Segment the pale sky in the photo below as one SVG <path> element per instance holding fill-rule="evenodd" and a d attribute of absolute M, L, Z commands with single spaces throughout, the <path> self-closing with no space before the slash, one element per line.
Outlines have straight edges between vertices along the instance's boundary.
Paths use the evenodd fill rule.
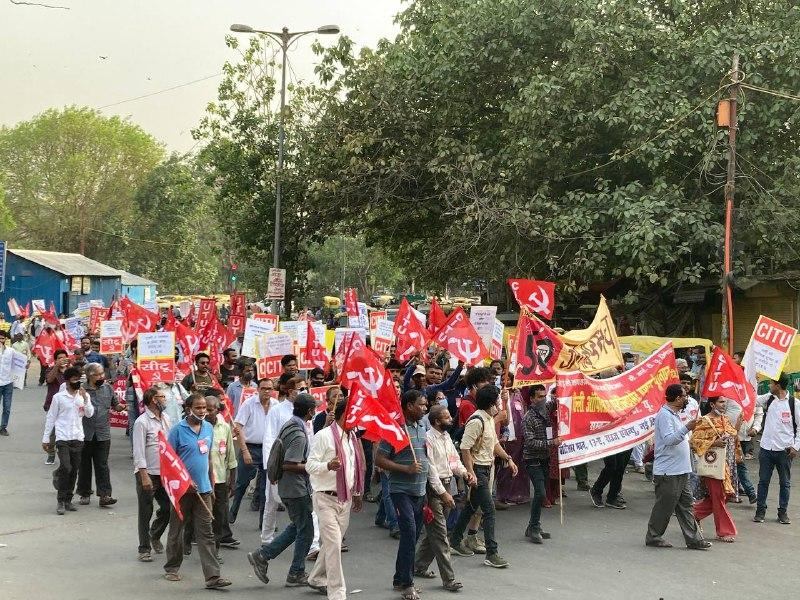
<path fill-rule="evenodd" d="M 291 30 L 306 30 L 336 23 L 359 47 L 374 46 L 381 37 L 393 38 L 398 30 L 392 19 L 401 8 L 402 0 L 291 0 L 287 2 L 244 0 L 41 0 L 45 3 L 69 6 L 70 11 L 11 4 L 8 0 L 0 0 L 0 124 L 12 126 L 49 108 L 70 105 L 100 107 L 220 73 L 224 62 L 237 56 L 223 44 L 231 23 L 244 23 L 258 29 L 279 30 L 285 25 Z M 220 78 L 214 78 L 186 87 L 102 110 L 106 114 L 128 117 L 175 151 L 189 151 L 195 144 L 190 132 L 203 115 L 207 103 L 215 98 Z M 300 80 L 312 80 L 315 57 L 309 48 L 315 36 L 306 36 L 288 56 L 294 72 Z M 318 36 L 325 45 L 334 40 L 334 36 Z"/>

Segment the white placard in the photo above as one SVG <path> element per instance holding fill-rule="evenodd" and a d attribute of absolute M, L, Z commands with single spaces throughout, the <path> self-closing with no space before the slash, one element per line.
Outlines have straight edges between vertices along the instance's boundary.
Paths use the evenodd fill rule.
<path fill-rule="evenodd" d="M 350 332 L 354 332 L 361 338 L 364 343 L 366 343 L 367 334 L 366 329 L 356 328 L 336 328 L 335 331 L 335 346 L 338 352 L 340 345 L 343 340 L 345 335 Z"/>
<path fill-rule="evenodd" d="M 32 305 L 32 312 L 35 313 L 37 312 L 41 314 L 46 313 L 45 300 L 41 299 L 35 299 L 31 301 Z"/>
<path fill-rule="evenodd" d="M 255 343 L 256 337 L 268 334 L 273 333 L 275 329 L 275 324 L 271 321 L 264 321 L 251 318 L 247 318 L 245 328 L 245 333 L 240 354 L 252 358 L 257 358 Z"/>
<path fill-rule="evenodd" d="M 286 270 L 277 268 L 269 268 L 267 300 L 282 300 L 285 296 Z"/>
<path fill-rule="evenodd" d="M 181 301 L 179 305 L 179 311 L 182 319 L 184 319 L 189 315 L 191 308 L 191 301 Z"/>
<path fill-rule="evenodd" d="M 387 340 L 391 342 L 393 339 L 393 334 L 394 322 L 387 319 L 382 319 L 377 322 L 375 332 L 375 337 Z"/>
<path fill-rule="evenodd" d="M 294 341 L 289 333 L 274 333 L 265 335 L 258 336 L 256 340 L 257 350 L 260 358 L 282 357 L 288 354 L 292 354 L 293 350 Z"/>
<path fill-rule="evenodd" d="M 11 380 L 15 389 L 23 389 L 27 367 L 27 357 L 23 354 L 11 348 L 6 348 L 4 352 L 3 360 L 0 360 L 0 377 L 7 381 L 9 379 Z M 10 358 L 8 371 L 5 370 L 5 355 L 9 355 Z M 8 373 L 8 379 L 5 378 Z"/>
<path fill-rule="evenodd" d="M 307 346 L 308 328 L 307 321 L 291 321 L 287 322 L 281 322 L 279 327 L 281 332 L 290 334 L 294 342 L 296 342 L 298 349 L 305 349 Z M 317 341 L 324 346 L 325 342 L 326 325 L 322 322 L 311 322 L 311 326 L 314 331 Z"/>
<path fill-rule="evenodd" d="M 163 331 L 161 332 L 145 333 L 138 333 L 138 340 L 137 351 L 138 361 L 155 358 L 173 358 L 175 351 L 175 333 Z"/>
<path fill-rule="evenodd" d="M 497 306 L 473 306 L 470 311 L 470 320 L 478 334 L 482 339 L 487 348 L 491 347 L 491 343 L 497 310 Z"/>

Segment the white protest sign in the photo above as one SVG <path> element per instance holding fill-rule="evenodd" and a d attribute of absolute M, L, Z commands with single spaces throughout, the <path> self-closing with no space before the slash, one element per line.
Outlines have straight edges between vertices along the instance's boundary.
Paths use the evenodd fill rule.
<path fill-rule="evenodd" d="M 338 350 L 342 341 L 347 333 L 353 332 L 357 334 L 365 344 L 366 342 L 367 334 L 366 329 L 356 328 L 336 328 L 335 331 L 335 346 Z"/>
<path fill-rule="evenodd" d="M 46 312 L 45 299 L 35 299 L 31 301 L 32 305 L 32 310 L 35 314 L 37 312 L 42 314 Z"/>
<path fill-rule="evenodd" d="M 773 380 L 779 379 L 789 351 L 797 333 L 796 329 L 762 315 L 758 319 L 742 362 L 749 380 L 753 381 L 755 373 L 763 375 Z"/>
<path fill-rule="evenodd" d="M 497 310 L 497 306 L 472 306 L 470 312 L 470 320 L 479 336 L 481 337 L 486 347 L 490 349 Z"/>
<path fill-rule="evenodd" d="M 271 321 L 265 321 L 257 319 L 247 318 L 245 328 L 245 333 L 240 354 L 252 358 L 257 358 L 256 353 L 255 341 L 257 337 L 275 332 L 275 322 Z"/>
<path fill-rule="evenodd" d="M 12 384 L 15 389 L 23 389 L 27 367 L 27 357 L 23 354 L 11 348 L 6 348 L 0 361 L 0 377 L 6 381 L 11 380 Z"/>
<path fill-rule="evenodd" d="M 381 319 L 376 322 L 374 337 L 371 341 L 372 347 L 378 353 L 383 354 L 390 349 L 393 339 L 393 331 L 394 323 L 386 319 Z"/>
<path fill-rule="evenodd" d="M 280 333 L 285 333 L 291 336 L 293 342 L 300 342 L 301 335 L 304 341 L 307 334 L 307 329 L 306 322 L 302 321 L 281 321 L 279 324 L 279 329 Z"/>
<path fill-rule="evenodd" d="M 499 360 L 502 358 L 503 342 L 504 330 L 505 326 L 500 320 L 495 319 L 491 342 L 490 353 L 492 360 Z"/>
<path fill-rule="evenodd" d="M 100 354 L 116 354 L 122 352 L 124 342 L 122 332 L 122 321 L 116 319 L 112 320 L 104 320 L 100 322 Z"/>
<path fill-rule="evenodd" d="M 257 350 L 260 358 L 282 357 L 288 354 L 292 354 L 294 341 L 289 333 L 275 333 L 258 336 L 256 342 Z"/>
<path fill-rule="evenodd" d="M 182 319 L 184 319 L 188 316 L 191 309 L 191 301 L 181 301 L 179 305 L 179 311 Z"/>
<path fill-rule="evenodd" d="M 308 328 L 307 321 L 296 321 L 294 322 L 281 322 L 280 327 L 281 332 L 289 333 L 297 344 L 299 349 L 305 349 L 307 346 Z M 310 322 L 318 342 L 324 346 L 325 342 L 326 325 L 322 322 Z M 284 329 L 287 324 L 291 325 L 288 329 Z M 293 324 L 297 324 L 296 328 Z"/>
<path fill-rule="evenodd" d="M 138 338 L 137 355 L 139 360 L 158 358 L 170 358 L 174 357 L 175 347 L 175 333 L 163 331 L 161 332 L 145 333 L 139 333 Z"/>

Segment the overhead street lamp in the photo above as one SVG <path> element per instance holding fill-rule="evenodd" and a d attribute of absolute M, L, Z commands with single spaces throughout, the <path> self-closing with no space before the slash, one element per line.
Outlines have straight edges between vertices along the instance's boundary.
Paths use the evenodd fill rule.
<path fill-rule="evenodd" d="M 273 266 L 278 269 L 280 265 L 280 234 L 283 166 L 284 160 L 284 144 L 285 140 L 284 117 L 285 110 L 287 55 L 289 48 L 301 37 L 312 33 L 333 35 L 340 33 L 340 28 L 336 25 L 324 25 L 314 30 L 291 32 L 285 27 L 279 32 L 259 30 L 245 24 L 233 24 L 230 28 L 231 32 L 239 33 L 264 35 L 275 41 L 280 45 L 282 52 L 281 86 L 280 103 L 278 159 L 276 183 L 276 195 L 274 241 Z M 277 314 L 277 301 L 272 301 L 272 312 Z"/>

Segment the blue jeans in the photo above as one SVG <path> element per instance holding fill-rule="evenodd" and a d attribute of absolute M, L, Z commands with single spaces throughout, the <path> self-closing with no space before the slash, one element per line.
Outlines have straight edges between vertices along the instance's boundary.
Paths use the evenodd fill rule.
<path fill-rule="evenodd" d="M 0 429 L 5 429 L 7 426 L 9 421 L 11 409 L 13 392 L 13 383 L 9 383 L 0 387 L 0 397 L 2 400 L 2 419 L 0 422 Z"/>
<path fill-rule="evenodd" d="M 400 538 L 396 561 L 396 569 L 393 579 L 393 585 L 404 588 L 413 585 L 415 552 L 416 544 L 424 524 L 422 514 L 425 496 L 414 496 L 404 493 L 391 493 L 391 498 L 397 512 L 398 523 L 400 531 Z"/>
<path fill-rule="evenodd" d="M 265 486 L 266 478 L 263 473 L 262 448 L 261 444 L 246 444 L 252 458 L 252 465 L 246 465 L 240 454 L 239 457 L 236 481 L 237 486 L 231 503 L 229 519 L 230 523 L 234 523 L 237 517 L 241 502 L 253 477 L 259 477 L 256 488 L 254 493 L 259 505 L 259 527 L 263 519 L 265 501 Z"/>
<path fill-rule="evenodd" d="M 756 495 L 756 493 L 753 485 L 749 478 L 749 474 L 746 463 L 744 461 L 741 463 L 737 463 L 736 467 L 740 486 L 744 490 L 749 499 Z"/>
<path fill-rule="evenodd" d="M 385 523 L 391 531 L 398 529 L 397 515 L 389 490 L 388 478 L 385 472 L 380 472 L 381 492 L 381 498 L 375 520 L 376 525 L 382 526 Z"/>
<path fill-rule="evenodd" d="M 289 574 L 294 575 L 305 572 L 305 563 L 314 535 L 314 530 L 312 516 L 312 501 L 310 496 L 295 498 L 281 498 L 291 522 L 271 543 L 262 545 L 260 553 L 267 560 L 271 560 L 278 556 L 294 542 L 294 552 Z"/>
<path fill-rule="evenodd" d="M 533 496 L 531 500 L 531 505 L 529 522 L 528 527 L 535 532 L 541 532 L 541 513 L 542 505 L 546 498 L 546 481 L 549 467 L 549 463 L 548 459 L 536 461 L 525 461 L 525 468 L 533 487 Z"/>
<path fill-rule="evenodd" d="M 765 511 L 767 507 L 766 503 L 768 491 L 773 469 L 777 469 L 779 477 L 779 503 L 778 512 L 784 512 L 787 510 L 790 494 L 790 479 L 791 459 L 784 450 L 776 451 L 761 448 L 759 454 L 759 478 L 757 500 L 757 510 Z"/>

